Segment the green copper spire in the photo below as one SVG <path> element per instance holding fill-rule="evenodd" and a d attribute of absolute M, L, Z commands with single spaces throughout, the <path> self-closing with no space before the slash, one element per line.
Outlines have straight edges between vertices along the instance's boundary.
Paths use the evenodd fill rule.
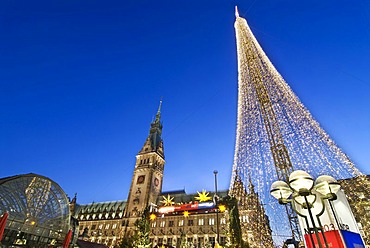
<path fill-rule="evenodd" d="M 161 115 L 162 99 L 161 99 L 155 119 L 151 122 L 149 134 L 143 147 L 140 152 L 140 154 L 145 153 L 151 152 L 155 152 L 159 153 L 162 157 L 164 157 L 163 150 L 162 129 L 163 127 L 161 121 Z"/>
<path fill-rule="evenodd" d="M 160 122 L 161 112 L 162 103 L 162 99 L 161 98 L 160 102 L 156 116 L 155 123 L 159 123 Z"/>

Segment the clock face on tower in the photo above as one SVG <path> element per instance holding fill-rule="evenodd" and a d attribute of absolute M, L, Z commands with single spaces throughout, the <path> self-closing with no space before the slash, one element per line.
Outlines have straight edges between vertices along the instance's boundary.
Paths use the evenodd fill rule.
<path fill-rule="evenodd" d="M 137 184 L 142 184 L 144 182 L 145 178 L 145 177 L 146 176 L 142 175 L 138 177 L 137 180 Z"/>
<path fill-rule="evenodd" d="M 157 178 L 156 179 L 155 177 L 154 184 L 157 188 L 159 184 L 159 179 Z"/>

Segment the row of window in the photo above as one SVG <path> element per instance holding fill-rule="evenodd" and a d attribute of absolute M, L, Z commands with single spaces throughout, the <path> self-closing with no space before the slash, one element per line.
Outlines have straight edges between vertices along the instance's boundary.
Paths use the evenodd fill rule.
<path fill-rule="evenodd" d="M 101 213 L 97 215 L 98 214 L 91 214 L 93 215 L 87 214 L 86 216 L 84 215 L 80 215 L 79 219 L 81 220 L 85 220 L 83 219 L 86 218 L 86 220 L 93 219 L 91 220 L 100 219 L 119 218 L 121 218 L 123 214 L 123 212 L 114 213 L 114 212 L 112 213 L 105 213 L 104 215 Z"/>
<path fill-rule="evenodd" d="M 140 160 L 140 164 L 145 164 L 149 163 L 150 159 L 149 161 L 149 158 L 145 159 L 144 160 L 142 159 Z"/>
<path fill-rule="evenodd" d="M 118 227 L 117 223 L 112 223 L 114 224 L 100 224 L 98 225 L 94 224 L 91 226 L 91 230 L 95 230 L 110 229 L 116 229 Z M 80 226 L 79 229 L 82 230 L 85 228 L 82 226 Z"/>
<path fill-rule="evenodd" d="M 170 237 L 168 238 L 159 238 L 157 239 L 151 238 L 150 241 L 152 244 L 156 244 L 159 246 L 166 245 L 171 246 L 179 242 L 181 242 L 181 238 L 179 237 L 173 237 L 175 238 Z M 201 245 L 206 243 L 215 244 L 216 237 L 212 236 L 207 238 L 201 237 L 195 238 L 197 237 L 188 237 L 186 238 L 186 242 L 189 244 L 196 244 Z M 220 236 L 220 244 L 223 245 L 227 242 L 225 241 L 227 241 L 225 236 Z"/>
<path fill-rule="evenodd" d="M 145 158 L 147 159 L 141 159 L 139 165 L 144 164 L 149 164 L 150 162 L 150 158 Z M 159 164 L 157 165 L 161 166 L 163 165 Z M 154 158 L 153 161 L 154 162 L 155 162 Z"/>
<path fill-rule="evenodd" d="M 194 221 L 193 219 L 189 219 L 186 221 L 182 219 L 178 221 L 177 226 L 185 226 L 183 225 L 187 224 L 187 226 L 194 226 Z M 153 222 L 152 223 L 152 228 L 158 227 L 157 226 L 157 222 L 158 222 L 159 227 L 166 227 L 166 222 L 165 220 L 161 220 Z M 197 224 L 197 225 L 202 226 L 207 224 L 205 219 L 198 219 Z M 209 218 L 208 221 L 208 225 L 211 226 L 215 225 L 215 218 Z M 174 227 L 175 225 L 175 221 L 173 220 L 169 220 L 168 222 L 167 220 L 168 226 L 169 227 Z M 221 218 L 220 220 L 220 224 L 226 224 L 226 220 L 225 218 Z"/>
<path fill-rule="evenodd" d="M 100 230 L 105 229 L 116 229 L 117 227 L 117 223 L 113 223 L 112 225 L 108 223 L 109 224 L 103 224 L 95 225 L 95 224 L 91 226 L 91 230 L 95 230 L 96 229 Z M 186 221 L 182 219 L 178 221 L 177 226 L 183 226 L 187 223 L 187 226 L 194 226 L 194 219 L 189 219 Z M 160 221 L 156 221 L 152 222 L 152 228 L 158 227 L 156 226 L 159 225 L 159 227 L 166 227 L 166 223 L 165 219 Z M 206 224 L 207 219 L 198 219 L 197 225 L 202 226 L 207 224 L 207 222 Z M 209 218 L 208 220 L 208 225 L 211 226 L 215 225 L 215 218 Z M 174 227 L 175 225 L 175 221 L 173 220 L 169 220 L 168 222 L 167 220 L 168 226 L 169 227 Z M 244 222 L 248 222 L 248 216 L 241 216 L 241 221 Z M 224 218 L 220 218 L 220 224 L 226 224 L 226 219 Z M 82 230 L 84 226 L 80 226 L 80 230 Z M 156 223 L 159 222 L 159 224 Z"/>
<path fill-rule="evenodd" d="M 96 238 L 97 237 L 91 237 L 90 241 L 93 242 L 99 243 L 100 244 L 104 244 L 108 246 L 115 245 L 117 242 L 116 237 L 113 237 L 113 239 L 108 239 L 110 238 L 105 239 L 100 237 Z"/>

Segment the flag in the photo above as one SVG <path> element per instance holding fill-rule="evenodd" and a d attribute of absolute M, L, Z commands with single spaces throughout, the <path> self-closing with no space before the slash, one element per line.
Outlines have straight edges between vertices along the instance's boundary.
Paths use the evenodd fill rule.
<path fill-rule="evenodd" d="M 7 219 L 9 215 L 6 211 L 0 219 L 0 243 L 1 241 L 2 240 L 5 228 Z"/>
<path fill-rule="evenodd" d="M 63 244 L 63 248 L 68 248 L 69 245 L 71 240 L 72 235 L 72 231 L 70 230 L 69 230 L 65 237 Z"/>

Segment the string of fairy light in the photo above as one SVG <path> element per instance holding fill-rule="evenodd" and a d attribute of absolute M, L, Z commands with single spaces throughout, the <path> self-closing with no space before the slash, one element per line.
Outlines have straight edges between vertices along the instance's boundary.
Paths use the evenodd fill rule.
<path fill-rule="evenodd" d="M 261 111 L 261 103 L 257 96 L 256 84 L 262 82 L 263 86 L 267 93 L 273 109 L 275 120 L 278 124 L 279 130 L 271 130 L 277 135 L 281 135 L 288 152 L 294 170 L 300 169 L 309 172 L 314 178 L 324 174 L 330 175 L 337 179 L 352 178 L 362 174 L 322 128 L 312 116 L 272 64 L 258 43 L 247 24 L 246 20 L 237 15 L 235 24 L 238 56 L 238 108 L 236 141 L 232 176 L 230 186 L 231 193 L 235 178 L 240 177 L 246 186 L 250 177 L 270 219 L 270 223 L 276 242 L 281 243 L 279 239 L 283 240 L 291 236 L 286 214 L 278 203 L 272 199 L 269 192 L 272 182 L 277 180 L 275 164 L 271 151 L 269 138 Z M 254 76 L 257 71 L 260 77 Z"/>
<path fill-rule="evenodd" d="M 51 187 L 52 185 L 50 181 L 42 178 L 34 177 L 28 186 L 25 190 L 26 199 L 28 211 L 29 218 L 26 218 L 31 220 L 32 226 L 36 220 L 42 222 L 46 220 L 52 216 L 44 214 L 46 213 L 45 208 L 46 203 L 50 200 L 49 197 L 52 197 L 51 192 Z"/>

